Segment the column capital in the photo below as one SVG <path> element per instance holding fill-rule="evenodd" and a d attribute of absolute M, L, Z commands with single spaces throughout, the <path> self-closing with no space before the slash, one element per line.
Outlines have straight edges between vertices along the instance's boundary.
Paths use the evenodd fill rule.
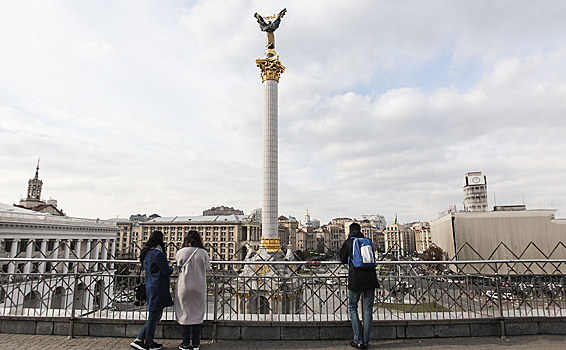
<path fill-rule="evenodd" d="M 261 72 L 262 82 L 265 82 L 267 80 L 274 80 L 279 83 L 279 78 L 281 74 L 285 71 L 285 66 L 283 66 L 279 60 L 278 54 L 277 56 L 260 59 L 255 59 L 256 66 L 260 68 Z"/>

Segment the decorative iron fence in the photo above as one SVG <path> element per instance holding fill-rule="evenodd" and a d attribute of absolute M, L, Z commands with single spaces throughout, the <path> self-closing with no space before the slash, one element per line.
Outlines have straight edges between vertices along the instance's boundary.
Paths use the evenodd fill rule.
<path fill-rule="evenodd" d="M 432 320 L 534 317 L 566 317 L 566 278 L 563 273 L 566 263 L 564 259 L 526 259 L 520 260 L 434 261 L 379 261 L 377 269 L 381 286 L 376 292 L 373 320 Z M 212 261 L 213 270 L 207 277 L 208 290 L 205 319 L 215 321 L 295 321 L 316 322 L 348 320 L 347 270 L 345 265 L 334 261 L 309 262 L 299 261 Z M 139 261 L 130 260 L 113 260 L 0 258 L 0 264 L 8 262 L 17 265 L 51 264 L 46 273 L 34 272 L 39 270 L 16 269 L 14 273 L 0 272 L 0 316 L 142 320 L 146 319 L 146 306 L 134 300 L 134 287 L 138 282 Z M 162 318 L 166 320 L 175 320 L 174 308 L 167 308 Z M 171 292 L 175 294 L 176 276 L 175 272 L 171 279 Z M 66 273 L 61 272 L 64 264 Z"/>

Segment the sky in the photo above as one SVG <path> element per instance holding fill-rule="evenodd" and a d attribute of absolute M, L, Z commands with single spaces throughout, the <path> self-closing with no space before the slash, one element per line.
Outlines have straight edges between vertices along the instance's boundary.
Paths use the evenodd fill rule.
<path fill-rule="evenodd" d="M 363 214 L 383 214 L 388 222 L 431 221 L 452 205 L 463 210 L 462 178 L 468 171 L 480 171 L 488 177 L 488 206 L 525 204 L 528 209 L 555 208 L 557 218 L 566 218 L 566 20 L 566 1 L 228 1 L 25 1 L 0 3 L 0 158 L 0 203 L 13 204 L 26 195 L 27 181 L 34 176 L 38 157 L 43 185 L 42 199 L 55 198 L 68 216 L 103 219 L 156 213 L 162 216 L 200 215 L 204 209 L 222 205 L 244 210 L 246 214 L 261 206 L 263 87 L 255 59 L 264 57 L 265 37 L 253 15 L 267 16 L 288 10 L 275 34 L 276 52 L 286 69 L 279 81 L 279 213 L 302 219 L 306 210 L 324 224 L 336 217 L 358 217 Z"/>

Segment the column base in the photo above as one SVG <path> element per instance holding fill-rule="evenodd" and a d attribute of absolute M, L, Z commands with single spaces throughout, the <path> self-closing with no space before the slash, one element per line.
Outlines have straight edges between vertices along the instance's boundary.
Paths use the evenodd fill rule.
<path fill-rule="evenodd" d="M 260 245 L 263 249 L 264 247 L 267 252 L 272 253 L 276 252 L 281 249 L 280 239 L 278 238 L 266 238 L 262 236 L 261 238 Z"/>

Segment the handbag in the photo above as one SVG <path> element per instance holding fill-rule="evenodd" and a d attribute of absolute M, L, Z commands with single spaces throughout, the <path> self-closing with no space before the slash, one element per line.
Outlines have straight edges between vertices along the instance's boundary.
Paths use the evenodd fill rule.
<path fill-rule="evenodd" d="M 141 278 L 141 272 L 143 265 L 143 263 L 142 263 L 139 270 L 138 277 L 137 279 L 138 283 L 134 288 L 135 296 L 136 300 L 141 301 L 139 302 L 144 301 L 147 299 L 146 290 L 146 285 L 145 280 L 142 282 L 140 282 Z"/>

